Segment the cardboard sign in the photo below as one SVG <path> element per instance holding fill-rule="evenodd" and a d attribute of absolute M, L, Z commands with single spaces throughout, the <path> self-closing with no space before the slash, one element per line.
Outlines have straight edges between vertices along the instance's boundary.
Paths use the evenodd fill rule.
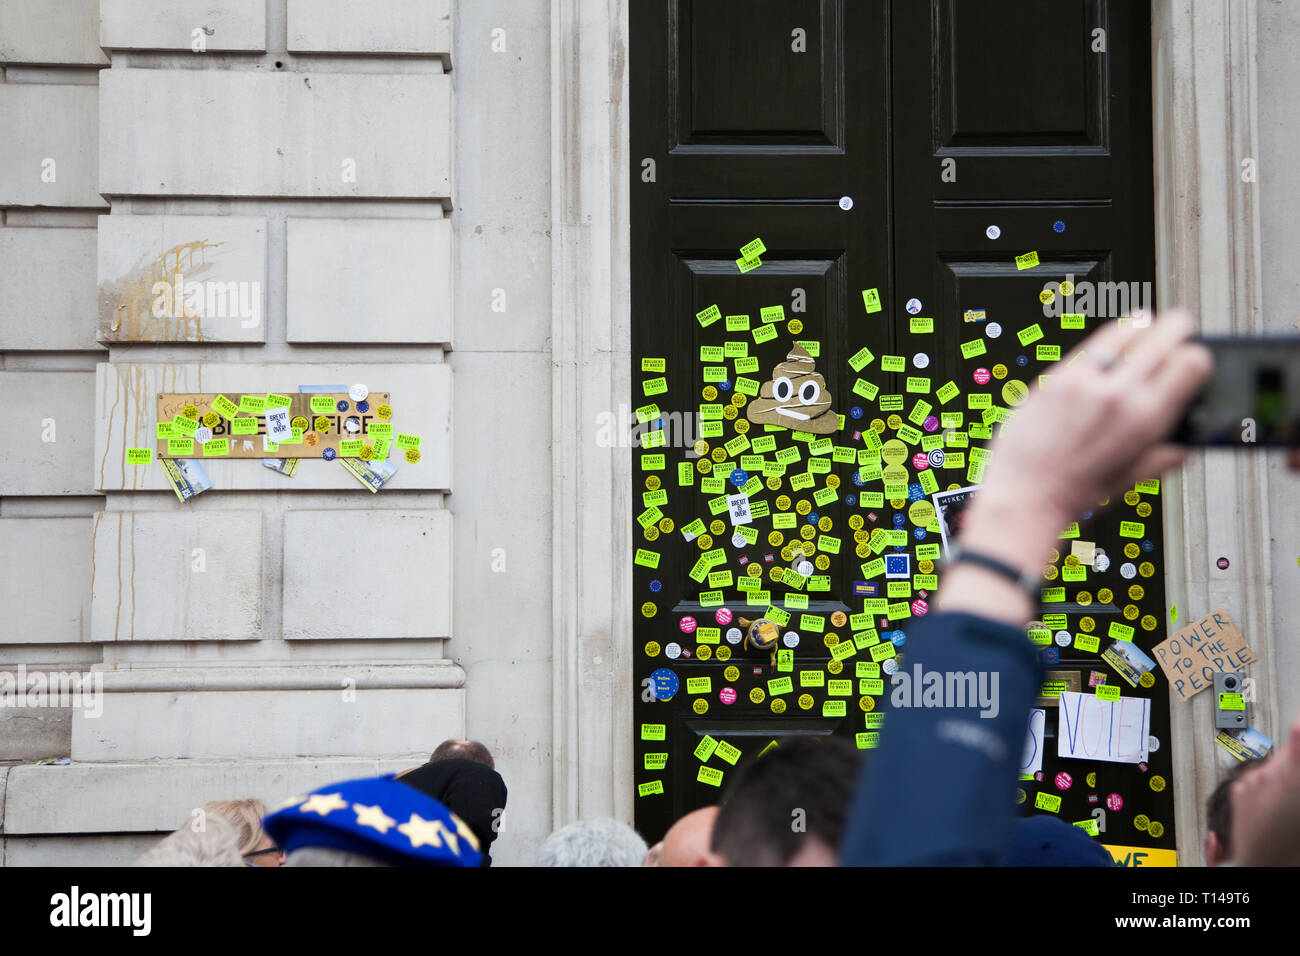
<path fill-rule="evenodd" d="M 1148 760 L 1151 702 L 1148 698 L 1122 697 L 1114 701 L 1101 699 L 1093 694 L 1065 692 L 1060 697 L 1060 716 L 1057 736 L 1059 757 L 1135 764 Z"/>
<path fill-rule="evenodd" d="M 1225 608 L 1221 607 L 1184 628 L 1153 648 L 1155 657 L 1179 699 L 1185 701 L 1213 685 L 1215 672 L 1236 671 L 1257 660 Z"/>

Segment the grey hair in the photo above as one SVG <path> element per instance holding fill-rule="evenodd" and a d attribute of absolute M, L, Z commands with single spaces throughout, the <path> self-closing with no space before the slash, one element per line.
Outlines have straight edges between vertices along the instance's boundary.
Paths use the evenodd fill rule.
<path fill-rule="evenodd" d="M 647 844 L 631 827 L 610 817 L 573 823 L 552 833 L 541 846 L 537 860 L 538 866 L 551 867 L 639 867 L 647 854 Z"/>
<path fill-rule="evenodd" d="M 288 855 L 284 866 L 291 867 L 385 867 L 389 864 L 360 854 L 335 848 L 307 846 L 292 851 Z"/>
<path fill-rule="evenodd" d="M 243 867 L 244 862 L 239 852 L 240 835 L 237 829 L 221 817 L 210 816 L 200 830 L 186 826 L 172 833 L 140 857 L 134 865 L 139 867 Z"/>

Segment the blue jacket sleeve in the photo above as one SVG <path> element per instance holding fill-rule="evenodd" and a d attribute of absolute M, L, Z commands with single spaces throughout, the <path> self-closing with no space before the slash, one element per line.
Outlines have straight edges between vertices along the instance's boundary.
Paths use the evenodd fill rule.
<path fill-rule="evenodd" d="M 890 681 L 889 704 L 878 749 L 869 755 L 857 788 L 841 853 L 841 865 L 993 865 L 1010 849 L 1016 810 L 1013 797 L 1031 706 L 1040 689 L 1042 676 L 1038 653 L 1022 629 L 963 613 L 941 613 L 928 616 L 909 631 L 905 661 Z"/>

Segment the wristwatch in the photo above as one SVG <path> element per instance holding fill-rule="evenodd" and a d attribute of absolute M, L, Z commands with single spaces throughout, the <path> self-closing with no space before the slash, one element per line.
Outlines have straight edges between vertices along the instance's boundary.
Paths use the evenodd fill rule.
<path fill-rule="evenodd" d="M 991 556 L 979 552 L 967 550 L 955 541 L 949 544 L 948 567 L 962 562 L 979 565 L 1010 580 L 1034 602 L 1038 602 L 1041 596 L 1041 576 L 1035 571 L 1021 572 L 1009 564 Z"/>

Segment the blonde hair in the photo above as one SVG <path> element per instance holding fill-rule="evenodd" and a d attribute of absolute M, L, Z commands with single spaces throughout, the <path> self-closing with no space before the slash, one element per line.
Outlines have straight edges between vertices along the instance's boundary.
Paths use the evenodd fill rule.
<path fill-rule="evenodd" d="M 265 835 L 261 825 L 262 818 L 267 814 L 266 807 L 260 800 L 250 799 L 214 801 L 206 803 L 199 808 L 204 814 L 217 817 L 229 823 L 236 829 L 239 839 L 239 852 L 241 856 L 255 850 L 262 841 Z"/>

